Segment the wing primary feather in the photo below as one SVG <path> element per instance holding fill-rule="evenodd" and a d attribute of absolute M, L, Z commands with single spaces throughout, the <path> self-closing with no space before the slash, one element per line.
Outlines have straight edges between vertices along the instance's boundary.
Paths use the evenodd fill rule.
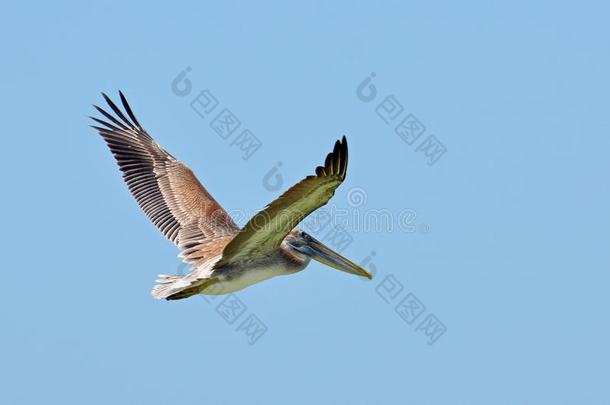
<path fill-rule="evenodd" d="M 348 149 L 347 140 L 345 136 L 345 134 L 342 138 L 342 158 L 341 177 L 345 177 L 347 171 L 348 157 Z"/>
<path fill-rule="evenodd" d="M 334 160 L 334 170 L 335 174 L 340 175 L 341 175 L 340 167 L 341 161 L 341 152 L 340 154 L 341 145 L 338 139 L 335 143 L 333 154 L 334 156 L 333 162 Z"/>
<path fill-rule="evenodd" d="M 325 170 L 327 174 L 328 175 L 334 174 L 333 173 L 333 161 L 332 163 L 333 154 L 331 153 L 329 153 L 326 158 L 325 161 Z"/>
<path fill-rule="evenodd" d="M 130 129 L 114 117 L 110 114 L 100 107 L 94 104 L 93 103 L 93 107 L 99 112 L 112 122 L 120 127 L 120 128 L 125 129 Z"/>
<path fill-rule="evenodd" d="M 92 128 L 96 130 L 102 134 L 107 131 L 109 131 L 107 130 L 109 129 L 100 127 L 93 125 L 88 125 Z"/>
<path fill-rule="evenodd" d="M 347 166 L 349 162 L 349 149 L 347 146 L 347 139 L 344 134 L 343 137 L 343 142 L 345 145 L 345 173 L 343 173 L 344 177 L 347 173 Z"/>
<path fill-rule="evenodd" d="M 347 141 L 344 135 L 341 141 L 337 140 L 334 145 L 333 151 L 327 155 L 323 166 L 316 167 L 314 176 L 308 176 L 293 186 L 249 220 L 239 233 L 224 247 L 221 258 L 213 267 L 218 269 L 229 264 L 252 259 L 253 257 L 270 255 L 277 250 L 288 233 L 292 230 L 306 217 L 314 211 L 328 202 L 344 179 L 346 174 L 348 154 L 347 149 Z"/>
<path fill-rule="evenodd" d="M 110 129 L 111 130 L 118 130 L 118 128 L 111 124 L 107 122 L 92 116 L 89 116 L 89 118 L 90 118 L 98 123 L 103 125 Z M 108 130 L 107 128 L 106 130 Z"/>
<path fill-rule="evenodd" d="M 158 144 L 141 126 L 123 93 L 119 92 L 124 112 L 104 93 L 101 94 L 110 108 L 106 111 L 94 104 L 101 117 L 90 117 L 95 125 L 89 125 L 98 132 L 106 143 L 119 166 L 126 184 L 137 203 L 160 232 L 176 245 L 187 244 L 194 250 L 184 260 L 193 265 L 200 265 L 203 260 L 219 254 L 224 246 L 239 232 L 239 228 L 222 208 L 205 189 L 189 168 L 175 158 Z M 211 220 L 214 213 L 220 213 L 215 215 L 219 220 Z"/>
<path fill-rule="evenodd" d="M 123 106 L 131 119 L 139 129 L 143 129 L 142 128 L 140 124 L 136 118 L 131 108 L 124 95 L 120 90 L 119 93 Z"/>
<path fill-rule="evenodd" d="M 134 127 L 133 123 L 132 123 L 127 119 L 123 113 L 116 105 L 104 92 L 101 93 L 105 100 L 111 108 L 124 122 L 127 126 L 133 129 Z"/>

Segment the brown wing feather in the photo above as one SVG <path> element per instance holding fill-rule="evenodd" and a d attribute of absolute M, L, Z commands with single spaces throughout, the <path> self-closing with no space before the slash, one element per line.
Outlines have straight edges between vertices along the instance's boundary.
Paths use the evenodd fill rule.
<path fill-rule="evenodd" d="M 186 262 L 198 264 L 210 255 L 218 255 L 231 238 L 240 230 L 224 210 L 205 189 L 190 169 L 162 148 L 140 125 L 123 94 L 120 92 L 121 101 L 129 119 L 125 115 L 107 95 L 101 93 L 115 115 L 109 113 L 98 106 L 94 106 L 108 121 L 93 117 L 91 119 L 104 126 L 93 126 L 105 140 L 117 162 L 129 189 L 139 205 L 157 228 L 171 241 L 183 249 L 182 255 Z"/>
<path fill-rule="evenodd" d="M 347 141 L 344 136 L 341 142 L 336 142 L 333 152 L 328 155 L 324 165 L 316 168 L 316 175 L 307 177 L 292 187 L 251 219 L 240 232 L 224 249 L 222 258 L 214 267 L 218 268 L 230 263 L 271 254 L 278 249 L 286 235 L 300 223 L 305 217 L 318 208 L 326 204 L 334 194 L 336 189 L 345 179 L 348 160 L 348 152 Z"/>

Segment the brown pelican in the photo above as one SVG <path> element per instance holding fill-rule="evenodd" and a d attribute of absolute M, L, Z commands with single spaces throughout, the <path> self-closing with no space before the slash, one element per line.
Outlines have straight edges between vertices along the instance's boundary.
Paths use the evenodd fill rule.
<path fill-rule="evenodd" d="M 348 157 L 347 141 L 345 137 L 335 143 L 334 149 L 326 158 L 324 165 L 316 168 L 315 175 L 307 176 L 254 216 L 241 230 L 226 212 L 207 191 L 189 168 L 166 151 L 140 125 L 122 92 L 119 92 L 125 113 L 104 93 L 101 94 L 115 115 L 95 105 L 96 110 L 107 120 L 91 117 L 100 126 L 92 125 L 104 139 L 114 156 L 130 191 L 147 216 L 162 233 L 182 250 L 179 256 L 192 267 L 187 275 L 160 275 L 151 293 L 155 298 L 172 300 L 185 298 L 197 294 L 217 295 L 230 293 L 275 276 L 291 274 L 303 270 L 313 259 L 339 270 L 371 279 L 370 273 L 296 227 L 309 214 L 327 203 L 346 176 Z"/>

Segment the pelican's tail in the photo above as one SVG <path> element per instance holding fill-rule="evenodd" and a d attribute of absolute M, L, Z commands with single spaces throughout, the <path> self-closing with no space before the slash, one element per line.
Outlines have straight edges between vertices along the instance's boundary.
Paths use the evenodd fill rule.
<path fill-rule="evenodd" d="M 176 300 L 186 298 L 200 293 L 207 287 L 217 282 L 216 278 L 208 279 L 201 279 L 193 278 L 192 273 L 186 276 L 159 274 L 156 284 L 151 292 L 152 296 L 156 299 Z"/>
<path fill-rule="evenodd" d="M 197 293 L 197 291 L 192 291 L 188 294 L 184 294 L 187 290 L 192 290 L 192 284 L 182 276 L 176 275 L 171 275 L 159 274 L 156 284 L 151 292 L 152 296 L 156 299 L 179 299 L 188 297 Z"/>

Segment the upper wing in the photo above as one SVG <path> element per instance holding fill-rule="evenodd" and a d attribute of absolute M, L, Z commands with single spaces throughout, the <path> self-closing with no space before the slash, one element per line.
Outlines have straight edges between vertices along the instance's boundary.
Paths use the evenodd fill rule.
<path fill-rule="evenodd" d="M 302 221 L 305 217 L 318 208 L 326 204 L 334 194 L 336 189 L 345 179 L 348 160 L 348 152 L 347 141 L 344 135 L 341 142 L 336 142 L 332 153 L 328 154 L 324 166 L 316 167 L 316 175 L 307 177 L 292 187 L 251 219 L 240 232 L 224 249 L 222 259 L 215 264 L 215 268 L 250 257 L 269 255 L 278 249 L 286 235 Z"/>
<path fill-rule="evenodd" d="M 198 264 L 207 256 L 213 253 L 218 254 L 221 248 L 240 230 L 233 220 L 205 189 L 190 169 L 162 148 L 142 127 L 133 113 L 123 94 L 119 91 L 122 104 L 131 122 L 109 97 L 102 93 L 103 97 L 116 115 L 112 115 L 98 106 L 94 106 L 108 121 L 91 117 L 95 121 L 104 127 L 92 125 L 106 141 L 117 162 L 130 191 L 140 206 L 158 229 L 170 240 L 183 249 L 182 255 L 185 261 Z"/>

